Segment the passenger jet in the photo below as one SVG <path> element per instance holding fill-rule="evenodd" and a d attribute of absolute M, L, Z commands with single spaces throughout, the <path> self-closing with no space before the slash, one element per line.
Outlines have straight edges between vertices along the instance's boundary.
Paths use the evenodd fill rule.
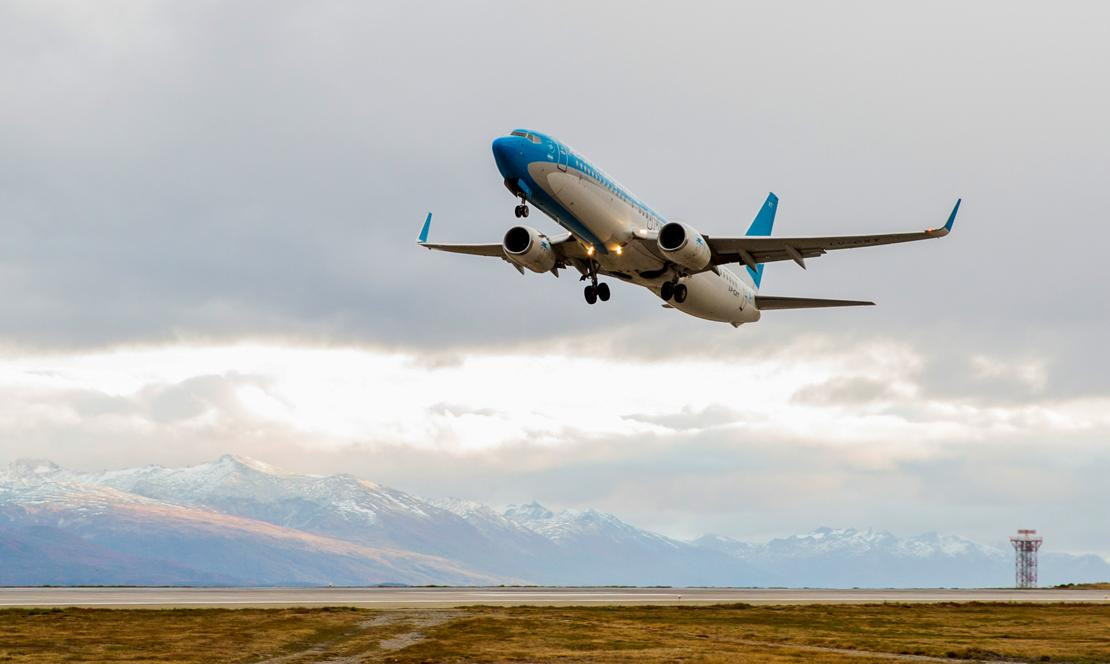
<path fill-rule="evenodd" d="M 744 236 L 708 235 L 685 223 L 667 220 L 566 144 L 538 132 L 520 129 L 493 141 L 492 151 L 506 188 L 521 202 L 515 209 L 516 218 L 527 218 L 530 202 L 567 231 L 551 236 L 525 225 L 510 227 L 499 244 L 445 244 L 428 242 L 432 213 L 428 213 L 418 239 L 419 245 L 434 250 L 503 258 L 521 272 L 552 273 L 558 278 L 560 269 L 574 267 L 581 275 L 587 304 L 610 300 L 610 288 L 599 277 L 611 277 L 647 288 L 663 300 L 665 306 L 699 318 L 738 325 L 759 320 L 764 310 L 873 305 L 873 302 L 758 295 L 765 262 L 792 260 L 804 269 L 806 260 L 836 250 L 945 237 L 951 231 L 960 203 L 959 198 L 943 227 L 915 232 L 846 236 L 770 237 L 779 201 L 771 192 Z M 725 267 L 733 262 L 746 268 L 736 272 Z"/>

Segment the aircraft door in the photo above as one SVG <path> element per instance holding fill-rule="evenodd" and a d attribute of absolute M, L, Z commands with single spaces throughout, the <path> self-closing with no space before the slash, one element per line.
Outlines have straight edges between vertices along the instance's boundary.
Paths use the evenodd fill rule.
<path fill-rule="evenodd" d="M 558 157 L 557 158 L 557 165 L 559 170 L 565 172 L 567 171 L 567 167 L 569 156 L 569 151 L 564 144 L 557 142 Z"/>

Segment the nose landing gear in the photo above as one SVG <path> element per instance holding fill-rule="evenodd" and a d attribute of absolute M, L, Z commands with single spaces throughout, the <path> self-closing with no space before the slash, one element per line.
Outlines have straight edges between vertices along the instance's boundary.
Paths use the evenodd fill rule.
<path fill-rule="evenodd" d="M 517 218 L 525 218 L 529 216 L 529 209 L 527 205 L 527 201 L 522 196 L 521 200 L 521 204 L 516 206 L 514 210 L 514 213 Z"/>

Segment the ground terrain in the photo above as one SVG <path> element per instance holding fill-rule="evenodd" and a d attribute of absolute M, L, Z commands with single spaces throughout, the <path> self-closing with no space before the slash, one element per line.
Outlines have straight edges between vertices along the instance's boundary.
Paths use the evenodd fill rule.
<path fill-rule="evenodd" d="M 0 611 L 0 662 L 266 662 L 271 664 L 385 662 L 409 663 L 424 662 L 839 662 L 928 661 L 1110 662 L 1110 606 L 1103 604 L 945 603 L 887 604 L 839 605 L 598 606 L 594 607 L 469 607 L 450 609 L 373 609 L 338 608 L 121 610 L 117 609 L 9 609 Z"/>

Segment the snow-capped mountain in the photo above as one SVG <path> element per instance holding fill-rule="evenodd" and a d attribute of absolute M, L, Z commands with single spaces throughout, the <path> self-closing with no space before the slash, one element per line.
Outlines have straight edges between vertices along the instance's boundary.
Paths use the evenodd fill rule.
<path fill-rule="evenodd" d="M 496 583 L 662 585 L 911 586 L 1006 586 L 1011 582 L 1012 551 L 933 533 L 902 539 L 884 531 L 821 528 L 809 533 L 754 544 L 712 534 L 687 543 L 634 527 L 609 514 L 590 509 L 553 511 L 535 502 L 500 510 L 466 500 L 430 501 L 348 475 L 318 476 L 291 474 L 254 460 L 228 455 L 212 462 L 184 468 L 152 466 L 95 473 L 70 472 L 48 461 L 18 461 L 0 473 L 0 584 L 228 584 L 232 585 L 409 583 L 484 584 Z M 1110 579 L 1110 564 L 1100 557 L 1042 553 L 1041 577 L 1047 583 Z"/>
<path fill-rule="evenodd" d="M 558 548 L 558 557 L 547 574 L 548 583 L 564 584 L 673 585 L 752 585 L 757 583 L 761 575 L 744 561 L 730 560 L 727 555 L 631 526 L 610 514 L 591 509 L 582 511 L 566 510 L 556 513 L 535 502 L 519 506 L 511 506 L 503 513 L 503 519 L 543 536 Z"/>
<path fill-rule="evenodd" d="M 373 547 L 338 538 L 323 536 L 254 519 L 157 497 L 145 496 L 96 483 L 93 476 L 71 473 L 46 462 L 17 462 L 0 476 L 0 551 L 5 564 L 0 567 L 0 583 L 60 583 L 127 584 L 206 583 L 249 585 L 359 584 L 387 582 L 414 583 L 442 583 L 452 577 L 455 583 L 486 583 L 501 579 L 472 571 L 445 558 L 395 548 Z"/>
<path fill-rule="evenodd" d="M 214 462 L 183 468 L 167 468 L 155 466 L 79 476 L 87 483 L 111 487 L 134 494 L 256 519 L 285 527 L 373 545 L 455 554 L 455 542 L 472 545 L 475 535 L 465 521 L 452 513 L 405 493 L 348 475 L 318 476 L 288 474 L 254 460 L 226 455 Z"/>
<path fill-rule="evenodd" d="M 290 474 L 251 459 L 227 455 L 213 462 L 185 468 L 147 467 L 79 476 L 81 481 L 100 486 L 108 486 L 135 494 L 252 519 L 300 531 L 375 547 L 411 551 L 446 558 L 505 583 L 523 582 L 538 565 L 534 559 L 548 543 L 541 537 L 533 537 L 528 547 L 506 547 L 506 533 L 485 533 L 472 522 L 455 512 L 406 493 L 348 475 L 318 476 Z"/>
<path fill-rule="evenodd" d="M 501 558 L 506 558 L 514 562 L 511 568 L 532 572 L 526 578 L 535 578 L 535 572 L 557 564 L 561 553 L 557 544 L 541 533 L 517 523 L 506 516 L 490 507 L 480 503 L 456 499 L 434 501 L 437 506 L 452 513 L 465 521 L 490 543 L 495 543 Z"/>
<path fill-rule="evenodd" d="M 790 585 L 837 587 L 923 587 L 978 586 L 1005 587 L 1013 583 L 1013 553 L 1011 549 L 977 543 L 962 537 L 932 533 L 900 538 L 888 532 L 875 530 L 837 529 L 822 527 L 810 533 L 775 539 L 763 544 L 754 544 L 716 535 L 705 536 L 695 541 L 698 546 L 715 550 L 788 580 Z M 1041 582 L 1045 585 L 1067 582 L 1071 578 L 1110 578 L 1110 564 L 1098 556 L 1074 556 L 1066 554 L 1047 552 L 1041 554 Z"/>
<path fill-rule="evenodd" d="M 543 535 L 554 542 L 566 545 L 582 545 L 585 541 L 597 538 L 614 543 L 634 543 L 639 546 L 651 541 L 672 548 L 684 546 L 682 542 L 636 528 L 609 514 L 590 509 L 582 511 L 565 510 L 556 514 L 534 501 L 530 504 L 519 506 L 509 506 L 503 514 L 506 519 L 523 527 Z"/>

